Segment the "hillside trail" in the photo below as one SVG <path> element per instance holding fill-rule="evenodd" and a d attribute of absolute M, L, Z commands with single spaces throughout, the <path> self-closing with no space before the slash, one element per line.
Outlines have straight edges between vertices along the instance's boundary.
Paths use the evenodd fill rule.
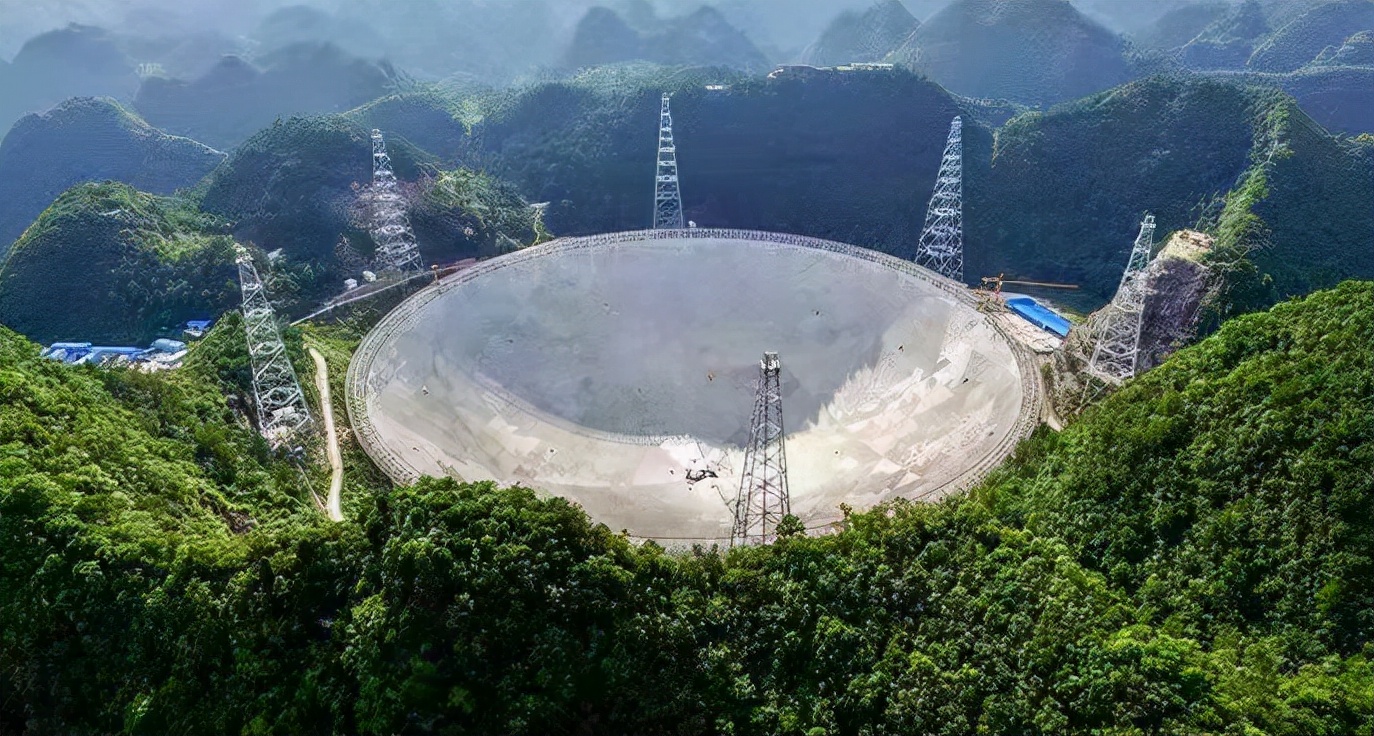
<path fill-rule="evenodd" d="M 309 347 L 309 352 L 315 363 L 315 384 L 320 397 L 321 409 L 324 419 L 327 442 L 327 454 L 331 469 L 331 480 L 326 505 L 326 513 L 331 520 L 336 522 L 344 520 L 341 508 L 341 492 L 343 476 L 343 465 L 334 421 L 327 366 L 324 356 L 315 347 Z"/>

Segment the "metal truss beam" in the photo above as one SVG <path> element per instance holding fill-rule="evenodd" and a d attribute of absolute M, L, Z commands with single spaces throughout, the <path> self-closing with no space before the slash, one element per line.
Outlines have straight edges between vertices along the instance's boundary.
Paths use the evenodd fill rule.
<path fill-rule="evenodd" d="M 955 117 L 952 122 L 933 194 L 929 204 L 924 227 L 918 244 L 915 263 L 962 284 L 964 280 L 962 210 L 962 117 Z"/>
<path fill-rule="evenodd" d="M 790 499 L 788 490 L 780 382 L 780 359 L 776 352 L 765 352 L 761 362 L 749 444 L 746 448 L 740 487 L 734 510 L 732 545 L 765 544 L 775 540 L 778 526 L 784 516 L 790 514 Z"/>

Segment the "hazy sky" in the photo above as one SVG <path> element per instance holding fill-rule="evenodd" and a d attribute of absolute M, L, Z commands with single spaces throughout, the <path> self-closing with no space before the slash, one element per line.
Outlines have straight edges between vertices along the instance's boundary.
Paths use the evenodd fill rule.
<path fill-rule="evenodd" d="M 390 28 L 403 27 L 410 18 L 416 19 L 417 33 L 432 35 L 434 17 L 450 17 L 457 27 L 470 8 L 537 11 L 547 15 L 547 26 L 557 35 L 571 36 L 572 28 L 587 9 L 597 4 L 614 8 L 647 2 L 662 16 L 686 15 L 704 4 L 713 5 L 762 47 L 784 52 L 806 45 L 841 11 L 868 6 L 875 0 L 0 0 L 0 58 L 11 59 L 28 38 L 73 22 L 99 26 L 123 32 L 160 36 L 209 31 L 233 38 L 249 35 L 261 20 L 277 9 L 293 5 L 307 5 L 366 20 L 373 14 L 385 16 Z M 1140 27 L 1170 8 L 1197 0 L 1073 0 L 1083 11 L 1121 32 Z M 950 0 L 901 0 L 917 18 L 925 20 Z"/>

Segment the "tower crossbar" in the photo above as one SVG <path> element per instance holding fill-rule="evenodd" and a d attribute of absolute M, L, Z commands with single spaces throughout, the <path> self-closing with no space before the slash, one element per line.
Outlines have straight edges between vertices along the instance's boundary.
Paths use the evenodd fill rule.
<path fill-rule="evenodd" d="M 1154 216 L 1146 214 L 1118 289 L 1111 303 L 1106 307 L 1098 325 L 1094 349 L 1088 367 L 1089 373 L 1114 385 L 1135 376 L 1145 302 L 1149 294 L 1146 271 L 1151 259 L 1156 225 Z"/>
<path fill-rule="evenodd" d="M 406 212 L 407 202 L 400 192 L 381 130 L 373 129 L 371 133 L 373 168 L 373 179 L 370 191 L 372 209 L 371 216 L 371 233 L 376 246 L 376 261 L 379 269 L 405 272 L 423 270 L 423 265 L 417 243 Z"/>
<path fill-rule="evenodd" d="M 761 363 L 749 442 L 746 449 L 739 491 L 735 505 L 731 545 L 766 544 L 775 540 L 779 522 L 790 513 L 790 500 L 788 491 L 780 383 L 780 360 L 777 352 L 765 352 Z"/>
<path fill-rule="evenodd" d="M 917 264 L 958 282 L 963 282 L 964 259 L 962 217 L 962 118 L 956 116 L 952 122 L 934 190 L 928 208 L 925 222 L 918 244 L 915 260 Z"/>
<path fill-rule="evenodd" d="M 656 169 L 653 229 L 682 229 L 684 225 L 684 218 L 679 186 L 678 171 L 672 127 L 669 94 L 663 93 L 661 101 L 661 110 L 659 132 L 659 143 Z"/>
<path fill-rule="evenodd" d="M 291 441 L 311 420 L 309 409 L 281 338 L 275 314 L 251 257 L 245 250 L 240 250 L 237 257 L 245 332 L 252 370 L 252 385 L 261 433 L 275 448 Z"/>

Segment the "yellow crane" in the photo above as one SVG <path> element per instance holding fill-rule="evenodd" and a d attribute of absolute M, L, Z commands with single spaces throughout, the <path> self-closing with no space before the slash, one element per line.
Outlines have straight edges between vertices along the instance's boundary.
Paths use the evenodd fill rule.
<path fill-rule="evenodd" d="M 1025 280 L 1006 279 L 1004 273 L 994 277 L 983 277 L 981 288 L 990 291 L 995 295 L 1000 295 L 1004 284 L 1009 284 L 1047 288 L 1074 290 L 1080 289 L 1079 285 Z"/>

